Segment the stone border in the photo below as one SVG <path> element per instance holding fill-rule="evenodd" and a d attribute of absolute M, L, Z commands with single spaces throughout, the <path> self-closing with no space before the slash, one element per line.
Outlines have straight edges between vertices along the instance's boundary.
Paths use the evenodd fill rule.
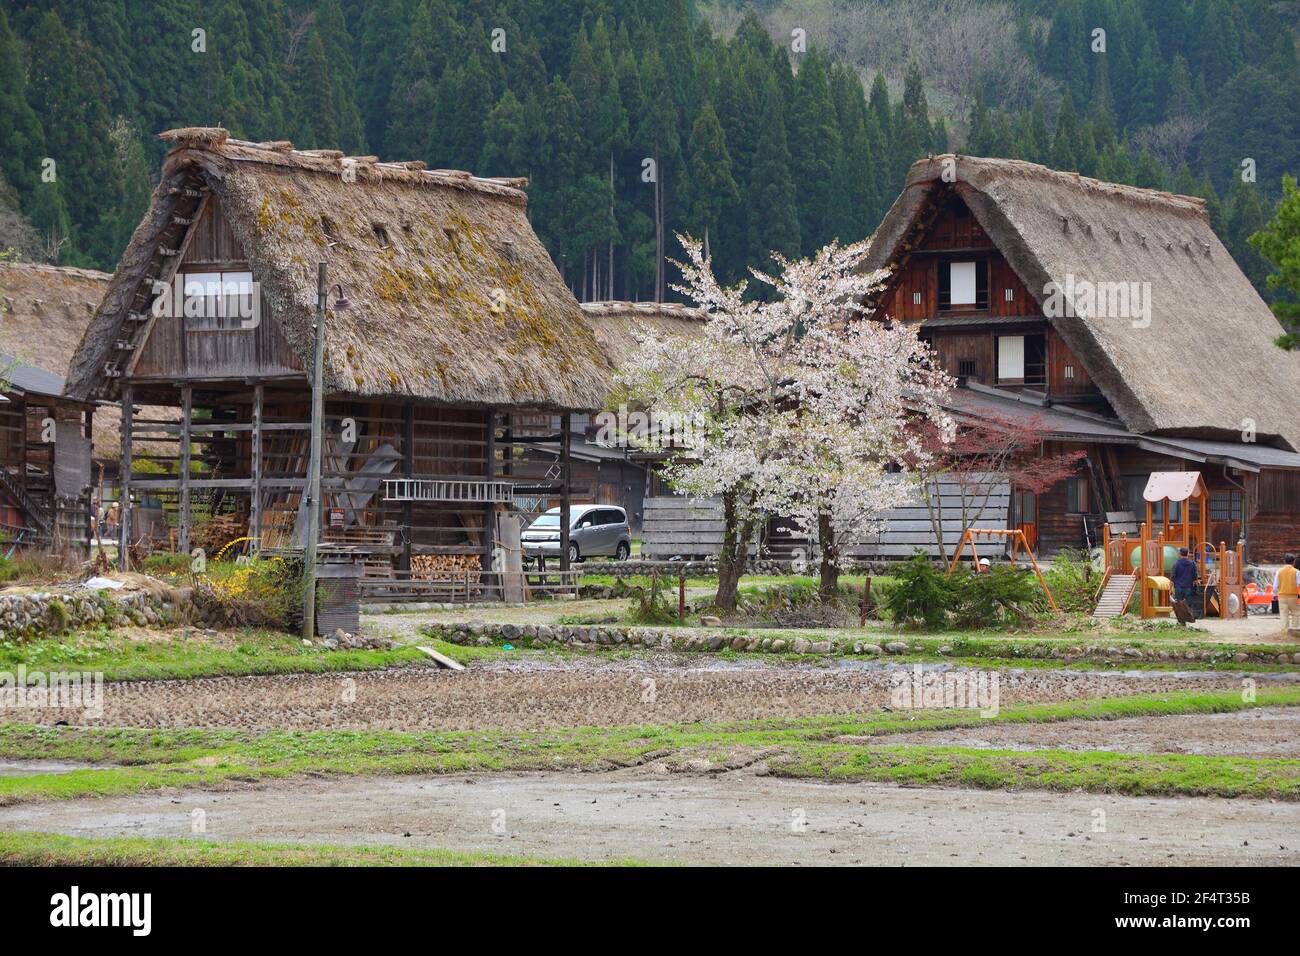
<path fill-rule="evenodd" d="M 749 635 L 729 635 L 707 628 L 666 628 L 608 625 L 529 625 L 474 622 L 422 625 L 420 633 L 458 645 L 490 646 L 503 644 L 586 649 L 601 647 L 636 647 L 669 651 L 715 652 L 729 649 L 739 651 L 825 655 L 861 655 L 884 656 L 923 652 L 947 657 L 955 652 L 951 644 L 921 638 L 887 641 L 883 645 L 864 639 L 812 634 L 808 637 L 774 638 Z M 1300 664 L 1300 653 L 1245 653 L 1226 646 L 1223 650 L 1189 649 L 1176 652 L 1164 649 L 1086 645 L 1027 645 L 1024 657 L 1034 659 L 1056 659 L 1066 663 L 1084 660 L 1115 661 L 1129 660 L 1277 664 Z"/>
<path fill-rule="evenodd" d="M 180 611 L 176 602 L 167 601 L 140 591 L 133 591 L 118 596 L 112 591 L 95 591 L 83 588 L 55 591 L 36 591 L 20 594 L 0 594 L 0 639 L 30 640 L 61 633 L 100 626 L 111 627 L 129 625 L 149 627 L 165 627 L 174 622 Z M 188 599 L 183 595 L 181 603 L 188 603 Z"/>

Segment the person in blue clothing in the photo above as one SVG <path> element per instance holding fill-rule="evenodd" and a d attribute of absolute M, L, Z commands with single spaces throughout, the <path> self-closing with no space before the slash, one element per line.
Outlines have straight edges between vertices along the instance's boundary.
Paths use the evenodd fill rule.
<path fill-rule="evenodd" d="M 1195 562 L 1190 559 L 1188 548 L 1183 547 L 1179 549 L 1179 557 L 1174 564 L 1171 575 L 1171 583 L 1173 590 L 1173 600 L 1188 602 L 1190 608 L 1190 602 L 1194 594 L 1194 587 L 1198 574 Z"/>

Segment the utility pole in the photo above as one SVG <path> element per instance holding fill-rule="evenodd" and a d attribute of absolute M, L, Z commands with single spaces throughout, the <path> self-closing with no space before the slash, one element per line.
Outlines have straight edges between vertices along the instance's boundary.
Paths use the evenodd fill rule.
<path fill-rule="evenodd" d="M 325 261 L 320 261 L 318 269 L 318 298 L 314 342 L 312 384 L 312 405 L 309 468 L 305 490 L 307 505 L 307 536 L 305 544 L 304 569 L 306 584 L 303 623 L 303 636 L 307 641 L 315 638 L 315 623 L 316 564 L 320 508 L 320 482 L 323 422 L 323 396 L 322 391 L 324 334 L 327 293 L 327 269 Z"/>

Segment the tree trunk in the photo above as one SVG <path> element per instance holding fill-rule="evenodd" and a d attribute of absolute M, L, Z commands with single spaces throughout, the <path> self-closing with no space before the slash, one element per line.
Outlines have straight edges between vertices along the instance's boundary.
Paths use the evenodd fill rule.
<path fill-rule="evenodd" d="M 748 544 L 753 531 L 753 525 L 751 521 L 739 522 L 734 493 L 725 493 L 723 497 L 724 513 L 724 537 L 719 560 L 719 585 L 715 600 L 716 606 L 722 610 L 734 612 L 736 608 L 738 584 L 744 572 L 748 554 Z"/>
<path fill-rule="evenodd" d="M 664 241 L 662 190 L 662 170 L 658 144 L 656 141 L 655 156 L 655 224 L 656 246 L 655 285 L 655 302 L 664 302 L 663 273 Z"/>
<path fill-rule="evenodd" d="M 835 533 L 829 514 L 822 512 L 818 518 L 818 533 L 821 549 L 819 596 L 823 603 L 836 603 L 838 598 L 838 585 L 840 573 L 838 544 L 835 539 Z"/>
<path fill-rule="evenodd" d="M 614 282 L 614 260 L 615 252 L 614 241 L 611 230 L 611 237 L 608 244 L 608 265 L 607 286 L 608 290 L 606 298 L 611 301 L 615 299 Z M 610 179 L 611 195 L 610 218 L 611 227 L 616 226 L 616 216 L 613 198 L 615 193 L 614 155 L 611 149 L 610 156 Z"/>

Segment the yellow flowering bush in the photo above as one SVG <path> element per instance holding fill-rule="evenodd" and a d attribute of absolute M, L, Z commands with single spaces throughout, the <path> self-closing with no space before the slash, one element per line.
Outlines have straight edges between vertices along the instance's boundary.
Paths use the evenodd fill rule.
<path fill-rule="evenodd" d="M 197 578 L 194 590 L 194 602 L 206 620 L 234 626 L 252 626 L 290 629 L 296 619 L 300 619 L 306 592 L 306 585 L 300 561 L 280 558 L 255 558 L 243 562 L 217 563 L 209 564 L 208 573 Z"/>

